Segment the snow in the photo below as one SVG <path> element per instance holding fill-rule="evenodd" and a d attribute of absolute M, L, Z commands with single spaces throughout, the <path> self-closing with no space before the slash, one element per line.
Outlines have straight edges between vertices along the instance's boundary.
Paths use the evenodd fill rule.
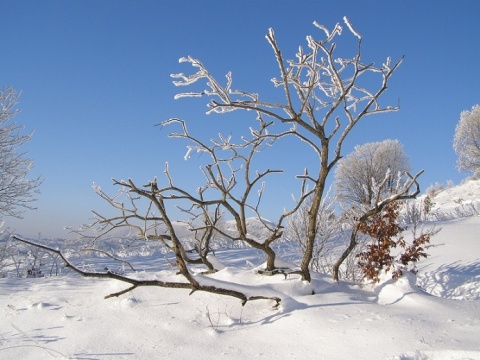
<path fill-rule="evenodd" d="M 376 359 L 414 360 L 480 359 L 480 262 L 479 243 L 480 216 L 473 215 L 455 218 L 441 217 L 433 224 L 443 229 L 431 240 L 430 257 L 420 263 L 417 277 L 409 273 L 395 282 L 386 274 L 376 286 L 342 281 L 335 283 L 327 276 L 314 273 L 312 283 L 302 282 L 296 274 L 288 277 L 259 275 L 255 270 L 261 263 L 253 250 L 248 248 L 215 251 L 215 265 L 220 271 L 212 275 L 196 275 L 198 280 L 205 283 L 221 281 L 232 288 L 251 293 L 281 297 L 281 307 L 274 308 L 275 302 L 266 300 L 250 301 L 243 307 L 238 299 L 201 292 L 190 294 L 189 290 L 152 287 L 138 288 L 126 294 L 105 300 L 104 296 L 129 287 L 115 280 L 84 278 L 71 274 L 57 277 L 25 278 L 7 277 L 0 280 L 0 359 L 226 359 L 262 358 L 267 359 Z M 463 203 L 476 204 L 480 203 L 480 180 L 471 180 L 458 186 L 438 192 L 434 199 L 436 213 L 462 214 L 456 210 Z M 159 280 L 172 275 L 172 271 L 166 267 L 153 274 Z M 140 257 L 153 263 L 143 268 L 155 269 L 154 258 Z M 137 277 L 153 276 L 148 272 L 138 272 Z"/>

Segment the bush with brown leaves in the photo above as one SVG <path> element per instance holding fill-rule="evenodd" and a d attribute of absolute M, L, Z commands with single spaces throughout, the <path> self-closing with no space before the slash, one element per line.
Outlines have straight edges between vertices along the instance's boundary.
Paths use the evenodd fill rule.
<path fill-rule="evenodd" d="M 388 205 L 379 213 L 371 217 L 360 224 L 359 231 L 371 237 L 372 243 L 367 246 L 367 250 L 358 254 L 358 264 L 363 272 L 365 277 L 376 282 L 380 281 L 379 276 L 382 270 L 387 272 L 393 269 L 392 278 L 396 279 L 403 274 L 404 268 L 416 273 L 415 263 L 419 260 L 428 256 L 424 246 L 430 242 L 430 234 L 423 234 L 413 240 L 411 244 L 407 243 L 401 234 L 406 229 L 398 225 L 399 209 L 399 203 L 393 202 Z M 400 253 L 396 255 L 393 254 L 393 249 L 401 247 Z"/>

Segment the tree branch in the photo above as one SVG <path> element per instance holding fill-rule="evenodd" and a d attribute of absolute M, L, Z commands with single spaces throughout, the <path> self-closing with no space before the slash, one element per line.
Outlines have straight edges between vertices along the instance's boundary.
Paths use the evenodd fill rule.
<path fill-rule="evenodd" d="M 201 291 L 230 296 L 240 299 L 243 305 L 252 300 L 272 300 L 276 302 L 277 307 L 281 301 L 280 297 L 258 295 L 252 296 L 248 296 L 239 291 L 215 286 L 213 285 L 204 285 L 200 284 L 196 281 L 192 283 L 172 282 L 156 280 L 141 280 L 135 279 L 108 271 L 103 273 L 83 271 L 70 262 L 60 250 L 54 249 L 48 246 L 36 243 L 32 241 L 24 239 L 16 235 L 12 235 L 11 238 L 18 241 L 43 249 L 56 254 L 61 258 L 67 268 L 69 268 L 84 277 L 99 278 L 107 278 L 114 279 L 131 284 L 132 286 L 121 291 L 107 295 L 105 299 L 122 295 L 127 293 L 139 287 L 150 286 L 155 286 L 169 288 L 191 289 L 191 294 L 196 291 Z"/>

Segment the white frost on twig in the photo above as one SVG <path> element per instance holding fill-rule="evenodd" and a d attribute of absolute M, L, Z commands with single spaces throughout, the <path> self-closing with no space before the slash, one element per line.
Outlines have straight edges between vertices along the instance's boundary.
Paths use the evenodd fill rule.
<path fill-rule="evenodd" d="M 194 147 L 190 146 L 187 146 L 187 151 L 185 155 L 184 154 L 184 159 L 185 161 L 189 159 L 190 157 L 191 152 L 194 150 Z"/>
<path fill-rule="evenodd" d="M 354 30 L 351 24 L 346 16 L 344 16 L 343 19 L 345 23 L 353 35 L 357 37 L 360 41 L 362 38 L 362 37 L 358 32 Z"/>

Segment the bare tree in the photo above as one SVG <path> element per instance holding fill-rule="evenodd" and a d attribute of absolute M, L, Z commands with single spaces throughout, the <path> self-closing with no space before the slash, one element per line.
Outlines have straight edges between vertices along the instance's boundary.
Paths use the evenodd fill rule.
<path fill-rule="evenodd" d="M 19 111 L 14 109 L 18 101 L 18 95 L 12 87 L 6 87 L 0 90 L 0 160 L 1 164 L 0 171 L 0 216 L 10 216 L 21 218 L 22 212 L 26 209 L 33 209 L 31 203 L 35 201 L 34 195 L 38 192 L 38 188 L 41 182 L 39 178 L 28 179 L 28 175 L 34 163 L 29 159 L 25 157 L 26 153 L 19 150 L 19 148 L 31 139 L 32 133 L 25 135 L 21 133 L 23 126 L 18 125 L 11 121 Z"/>
<path fill-rule="evenodd" d="M 375 194 L 374 187 L 383 181 L 388 170 L 392 177 L 386 183 L 383 190 L 382 197 L 388 197 L 394 191 L 398 173 L 404 173 L 410 170 L 408 157 L 404 151 L 401 143 L 397 140 L 385 140 L 381 142 L 368 143 L 363 145 L 357 145 L 353 152 L 340 160 L 335 171 L 335 190 L 339 201 L 346 205 L 352 206 L 363 205 L 370 205 L 374 199 Z"/>
<path fill-rule="evenodd" d="M 456 127 L 455 131 L 453 147 L 458 156 L 457 162 L 457 166 L 460 171 L 471 171 L 478 175 L 480 167 L 480 105 L 476 105 L 472 107 L 471 111 L 462 111 L 460 115 L 460 119 Z"/>
<path fill-rule="evenodd" d="M 262 101 L 256 93 L 232 89 L 232 78 L 230 73 L 227 74 L 227 83 L 224 87 L 210 74 L 200 61 L 191 57 L 182 58 L 181 62 L 188 62 L 199 70 L 193 75 L 176 74 L 171 75 L 178 80 L 174 83 L 178 86 L 190 85 L 200 80 L 206 80 L 208 89 L 198 92 L 189 92 L 178 94 L 176 98 L 208 95 L 214 98 L 209 104 L 208 113 L 223 113 L 238 110 L 252 110 L 261 115 L 257 117 L 262 121 L 267 118 L 272 122 L 286 125 L 286 130 L 277 136 L 293 136 L 308 144 L 316 155 L 319 166 L 313 175 L 307 168 L 314 160 L 303 155 L 306 165 L 305 173 L 297 177 L 302 180 L 301 191 L 296 200 L 300 203 L 311 195 L 305 252 L 301 264 L 302 277 L 307 281 L 311 280 L 309 268 L 313 255 L 317 233 L 317 215 L 321 209 L 327 177 L 342 156 L 342 146 L 347 137 L 360 120 L 368 115 L 397 111 L 398 107 L 380 105 L 379 100 L 387 89 L 388 82 L 403 60 L 402 58 L 393 63 L 389 57 L 379 66 L 361 60 L 362 38 L 345 16 L 344 22 L 348 31 L 357 41 L 357 47 L 350 58 L 336 56 L 337 40 L 342 34 L 342 26 L 336 24 L 332 31 L 314 21 L 314 26 L 323 33 L 324 37 L 318 40 L 311 36 L 307 36 L 307 50 L 300 46 L 295 60 L 285 59 L 275 38 L 274 32 L 271 28 L 265 37 L 272 47 L 280 72 L 279 77 L 272 80 L 274 86 L 283 88 L 285 103 Z M 376 78 L 380 80 L 377 88 L 369 89 L 363 87 L 364 80 Z M 313 184 L 308 191 L 307 183 Z"/>

